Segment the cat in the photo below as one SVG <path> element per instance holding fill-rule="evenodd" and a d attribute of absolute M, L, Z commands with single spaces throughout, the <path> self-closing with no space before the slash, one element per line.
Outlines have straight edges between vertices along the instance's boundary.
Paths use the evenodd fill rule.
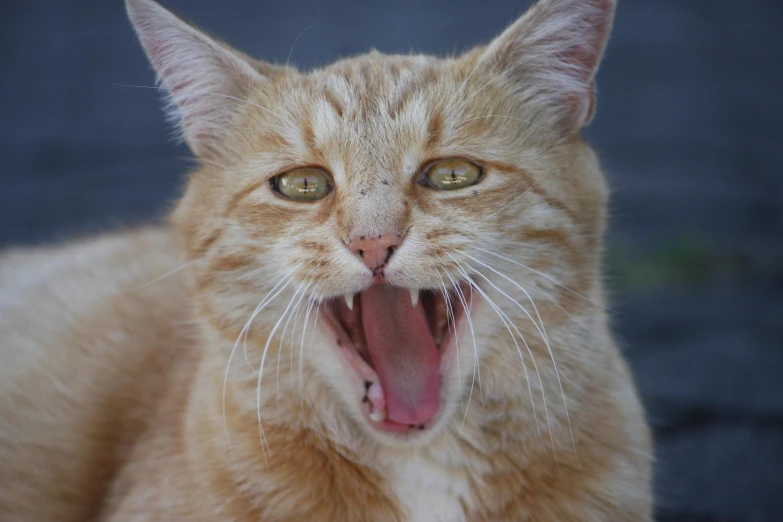
<path fill-rule="evenodd" d="M 129 17 L 168 97 L 169 114 L 199 162 L 167 224 L 48 247 L 11 249 L 0 256 L 0 512 L 2 521 L 342 521 L 472 522 L 487 521 L 652 521 L 650 434 L 631 374 L 610 334 L 600 271 L 608 189 L 594 151 L 578 136 L 595 111 L 594 79 L 613 21 L 616 0 L 541 0 L 492 42 L 456 57 L 394 56 L 372 52 L 308 72 L 257 61 L 204 34 L 152 0 L 126 0 Z"/>

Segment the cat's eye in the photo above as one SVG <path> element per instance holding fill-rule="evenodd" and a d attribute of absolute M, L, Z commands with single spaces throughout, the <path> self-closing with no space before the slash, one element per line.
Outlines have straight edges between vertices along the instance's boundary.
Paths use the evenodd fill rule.
<path fill-rule="evenodd" d="M 478 166 L 468 161 L 459 159 L 450 159 L 436 162 L 425 172 L 426 184 L 431 187 L 440 190 L 454 190 L 470 186 L 476 183 L 481 176 L 481 168 Z"/>
<path fill-rule="evenodd" d="M 329 193 L 331 189 L 329 177 L 325 172 L 314 168 L 302 168 L 289 171 L 274 177 L 271 181 L 273 189 L 286 198 L 296 201 L 309 202 L 315 201 L 323 198 Z"/>

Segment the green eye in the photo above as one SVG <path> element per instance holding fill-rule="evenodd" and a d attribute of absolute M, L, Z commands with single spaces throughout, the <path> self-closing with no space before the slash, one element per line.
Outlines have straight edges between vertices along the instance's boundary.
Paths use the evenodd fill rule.
<path fill-rule="evenodd" d="M 329 193 L 331 188 L 327 174 L 322 171 L 312 168 L 296 169 L 279 175 L 271 179 L 273 189 L 286 198 L 296 201 L 309 202 L 318 200 L 323 198 Z"/>
<path fill-rule="evenodd" d="M 433 188 L 440 190 L 454 190 L 470 186 L 476 183 L 479 179 L 481 175 L 481 169 L 476 165 L 465 160 L 455 159 L 439 161 L 432 165 L 426 173 L 426 180 L 428 185 Z"/>

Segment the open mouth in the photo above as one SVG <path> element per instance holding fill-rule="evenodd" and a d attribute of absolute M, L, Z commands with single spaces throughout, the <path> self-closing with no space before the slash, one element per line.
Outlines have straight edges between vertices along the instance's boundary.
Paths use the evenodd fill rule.
<path fill-rule="evenodd" d="M 372 426 L 384 432 L 403 433 L 426 429 L 434 423 L 441 405 L 442 360 L 455 339 L 472 298 L 468 284 L 461 285 L 458 291 L 415 291 L 383 284 L 375 284 L 359 294 L 329 301 L 322 316 L 339 349 L 356 375 L 355 386 L 362 410 Z"/>

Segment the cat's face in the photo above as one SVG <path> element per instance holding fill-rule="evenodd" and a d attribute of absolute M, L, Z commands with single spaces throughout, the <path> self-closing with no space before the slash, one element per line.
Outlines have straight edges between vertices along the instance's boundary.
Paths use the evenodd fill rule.
<path fill-rule="evenodd" d="M 612 2 L 544 1 L 489 46 L 455 59 L 368 54 L 307 73 L 256 63 L 205 37 L 147 0 L 129 1 L 130 12 L 147 52 L 177 105 L 186 138 L 204 165 L 194 173 L 175 216 L 191 257 L 205 261 L 195 269 L 200 308 L 210 314 L 216 326 L 234 338 L 263 304 L 255 321 L 275 342 L 257 339 L 253 357 L 274 362 L 280 355 L 276 334 L 287 333 L 282 342 L 322 379 L 343 410 L 371 434 L 387 441 L 418 439 L 453 420 L 461 401 L 470 395 L 477 369 L 490 376 L 504 376 L 503 368 L 481 368 L 481 361 L 517 358 L 513 333 L 542 332 L 538 322 L 553 320 L 568 303 L 554 279 L 589 294 L 595 278 L 605 196 L 603 181 L 591 153 L 574 134 L 592 117 L 592 80 L 611 20 Z M 494 342 L 495 335 L 507 331 L 512 334 L 506 342 Z M 491 389 L 503 390 L 503 383 L 492 382 Z"/>

